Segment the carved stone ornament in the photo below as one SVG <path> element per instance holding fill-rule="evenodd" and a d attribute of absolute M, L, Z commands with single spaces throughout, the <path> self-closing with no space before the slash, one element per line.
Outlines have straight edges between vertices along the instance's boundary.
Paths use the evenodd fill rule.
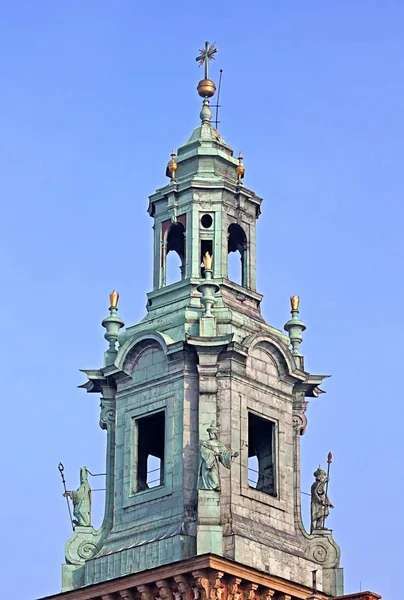
<path fill-rule="evenodd" d="M 323 567 L 330 568 L 334 568 L 339 567 L 340 559 L 340 549 L 337 543 L 333 539 L 329 530 L 323 530 L 324 533 L 320 535 L 315 535 L 304 553 L 309 560 L 312 560 Z"/>
<path fill-rule="evenodd" d="M 193 600 L 199 600 L 200 598 L 200 589 L 196 586 L 195 585 L 192 589 L 193 593 Z"/>
<path fill-rule="evenodd" d="M 271 600 L 275 593 L 275 590 L 271 588 L 261 588 L 260 591 L 259 596 L 260 600 Z"/>
<path fill-rule="evenodd" d="M 154 595 L 153 595 L 151 586 L 147 585 L 139 585 L 138 587 L 137 585 L 137 590 L 140 594 L 141 600 L 154 600 Z"/>
<path fill-rule="evenodd" d="M 180 597 L 175 596 L 175 600 L 194 600 L 194 594 L 188 580 L 186 576 L 182 575 L 174 576 L 174 580 L 177 586 L 178 592 L 174 592 L 174 596 L 176 593 L 180 594 Z"/>
<path fill-rule="evenodd" d="M 224 590 L 221 586 L 221 579 L 223 576 L 223 572 L 216 571 L 210 574 L 209 577 L 209 583 L 210 591 L 209 596 L 210 600 L 220 600 Z"/>
<path fill-rule="evenodd" d="M 304 434 L 307 426 L 307 422 L 306 411 L 308 403 L 304 398 L 304 395 L 299 393 L 294 400 L 293 405 L 293 426 L 296 432 L 300 435 Z"/>
<path fill-rule="evenodd" d="M 115 416 L 116 412 L 112 402 L 108 401 L 109 402 L 102 402 L 101 406 L 100 421 L 100 425 L 101 429 L 107 429 L 115 424 Z"/>
<path fill-rule="evenodd" d="M 85 561 L 91 559 L 98 551 L 99 532 L 95 530 L 92 526 L 88 527 L 75 526 L 73 536 L 65 543 L 65 557 L 67 564 L 79 565 L 83 565 Z"/>
<path fill-rule="evenodd" d="M 156 585 L 158 589 L 159 594 L 159 598 L 162 600 L 173 600 L 173 592 L 170 586 L 170 583 L 166 580 L 156 580 Z"/>
<path fill-rule="evenodd" d="M 293 416 L 293 426 L 299 435 L 303 435 L 305 432 L 307 425 L 307 417 L 302 413 L 294 413 Z"/>
<path fill-rule="evenodd" d="M 195 586 L 193 587 L 194 595 L 194 600 L 207 600 L 209 597 L 209 580 L 205 572 L 201 571 L 196 571 L 191 573 L 195 579 Z"/>
<path fill-rule="evenodd" d="M 240 578 L 233 577 L 228 579 L 227 586 L 227 600 L 240 600 L 240 599 L 242 595 L 240 589 L 239 591 L 239 586 L 241 583 L 241 578 Z"/>
<path fill-rule="evenodd" d="M 121 599 L 124 600 L 134 600 L 135 597 L 132 591 L 130 590 L 121 590 L 119 593 Z"/>
<path fill-rule="evenodd" d="M 251 583 L 249 583 L 245 585 L 244 592 L 244 600 L 255 600 L 256 596 L 256 591 L 259 585 Z"/>
<path fill-rule="evenodd" d="M 209 439 L 200 442 L 200 455 L 198 471 L 198 489 L 205 490 L 210 490 L 221 491 L 219 464 L 221 464 L 226 468 L 230 469 L 232 462 L 232 458 L 238 456 L 238 452 L 234 453 L 227 449 L 225 445 L 218 440 L 218 429 L 213 423 L 206 429 L 209 435 Z"/>

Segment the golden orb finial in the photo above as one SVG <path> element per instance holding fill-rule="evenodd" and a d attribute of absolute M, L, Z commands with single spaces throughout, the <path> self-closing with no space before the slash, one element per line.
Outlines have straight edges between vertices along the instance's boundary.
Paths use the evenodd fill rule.
<path fill-rule="evenodd" d="M 111 292 L 110 297 L 110 307 L 113 308 L 117 308 L 119 299 L 119 294 L 115 289 Z"/>
<path fill-rule="evenodd" d="M 178 169 L 178 165 L 175 161 L 175 158 L 174 158 L 176 155 L 174 149 L 172 149 L 171 157 L 171 161 L 168 168 L 171 174 L 171 181 L 174 181 L 176 177 L 176 170 Z"/>
<path fill-rule="evenodd" d="M 245 168 L 242 161 L 243 161 L 243 157 L 241 152 L 240 151 L 238 159 L 239 163 L 237 167 L 236 166 L 237 181 L 240 185 L 242 183 L 241 181 L 244 177 L 245 172 Z"/>
<path fill-rule="evenodd" d="M 199 95 L 203 98 L 207 97 L 210 98 L 214 96 L 216 89 L 215 83 L 212 80 L 208 79 L 203 79 L 198 83 L 197 90 Z"/>
<path fill-rule="evenodd" d="M 299 306 L 300 300 L 299 296 L 291 296 L 290 298 L 291 308 L 294 312 L 295 311 L 299 310 Z"/>

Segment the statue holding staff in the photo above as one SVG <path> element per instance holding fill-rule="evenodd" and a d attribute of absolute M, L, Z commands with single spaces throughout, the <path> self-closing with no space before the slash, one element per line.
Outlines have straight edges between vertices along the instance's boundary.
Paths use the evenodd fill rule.
<path fill-rule="evenodd" d="M 86 467 L 81 467 L 80 472 L 80 487 L 74 491 L 66 491 L 64 495 L 71 498 L 73 505 L 74 525 L 81 526 L 91 526 L 91 488 L 88 479 L 88 471 Z"/>
<path fill-rule="evenodd" d="M 311 533 L 316 530 L 325 528 L 325 521 L 328 516 L 333 505 L 328 497 L 327 490 L 329 478 L 326 472 L 319 467 L 314 473 L 315 481 L 311 487 Z"/>

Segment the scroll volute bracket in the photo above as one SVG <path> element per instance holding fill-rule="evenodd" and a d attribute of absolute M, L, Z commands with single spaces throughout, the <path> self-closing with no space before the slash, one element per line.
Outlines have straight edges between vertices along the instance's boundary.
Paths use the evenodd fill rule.
<path fill-rule="evenodd" d="M 223 586 L 221 582 L 222 576 L 223 578 L 224 573 L 220 571 L 211 571 L 209 574 L 209 600 L 226 600 L 224 592 L 225 592 L 225 588 Z"/>
<path fill-rule="evenodd" d="M 242 581 L 242 579 L 237 577 L 231 577 L 227 579 L 227 600 L 242 600 L 242 592 L 239 587 Z"/>
<path fill-rule="evenodd" d="M 209 600 L 210 596 L 209 591 L 210 593 L 210 585 L 208 575 L 206 570 L 200 570 L 192 571 L 192 575 L 195 580 L 195 586 L 193 587 L 194 595 L 194 600 Z"/>
<path fill-rule="evenodd" d="M 198 570 L 191 572 L 195 580 L 194 595 L 194 600 L 226 600 L 224 596 L 225 589 L 220 582 L 224 574 L 222 571 L 214 571 Z"/>
<path fill-rule="evenodd" d="M 241 585 L 244 600 L 257 600 L 256 590 L 259 588 L 258 584 L 255 584 L 250 582 L 246 582 L 246 583 Z"/>
<path fill-rule="evenodd" d="M 261 587 L 258 594 L 257 594 L 260 600 L 271 600 L 275 594 L 275 590 L 271 588 L 263 587 Z"/>
<path fill-rule="evenodd" d="M 173 592 L 169 581 L 162 579 L 163 580 L 158 580 L 156 581 L 156 585 L 158 590 L 158 594 L 161 600 L 174 600 Z"/>
<path fill-rule="evenodd" d="M 174 591 L 174 596 L 175 600 L 194 600 L 194 593 L 190 584 L 189 579 L 183 574 L 174 576 L 174 580 L 176 585 L 176 589 Z"/>

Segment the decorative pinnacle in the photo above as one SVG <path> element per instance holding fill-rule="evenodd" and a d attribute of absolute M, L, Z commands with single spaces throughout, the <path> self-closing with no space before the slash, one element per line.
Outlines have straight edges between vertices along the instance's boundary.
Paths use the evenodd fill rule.
<path fill-rule="evenodd" d="M 215 297 L 215 293 L 219 291 L 219 285 L 212 280 L 212 267 L 213 255 L 206 251 L 202 258 L 204 267 L 204 274 L 203 272 L 204 279 L 202 283 L 197 286 L 197 290 L 202 293 L 201 303 L 204 307 L 203 317 L 213 317 L 211 310 L 216 301 Z"/>
<path fill-rule="evenodd" d="M 119 299 L 119 294 L 115 289 L 111 292 L 110 297 L 110 307 L 113 308 L 117 308 Z"/>
<path fill-rule="evenodd" d="M 171 161 L 168 167 L 169 170 L 171 174 L 171 181 L 175 181 L 176 177 L 176 171 L 178 168 L 178 166 L 174 158 L 176 155 L 174 149 L 172 149 L 171 157 Z"/>
<path fill-rule="evenodd" d="M 306 328 L 305 324 L 298 318 L 299 312 L 299 306 L 300 300 L 299 296 L 291 296 L 290 300 L 291 306 L 291 313 L 292 317 L 286 324 L 285 322 L 284 328 L 288 333 L 292 347 L 292 354 L 297 357 L 302 357 L 302 355 L 299 351 L 299 345 L 303 340 L 302 333 Z"/>
<path fill-rule="evenodd" d="M 245 172 L 245 168 L 243 162 L 243 157 L 241 152 L 240 151 L 238 159 L 239 163 L 237 167 L 236 166 L 237 182 L 240 185 L 242 185 L 242 181 L 241 181 L 244 177 Z"/>
<path fill-rule="evenodd" d="M 291 296 L 290 298 L 290 302 L 292 311 L 298 311 L 299 309 L 300 300 L 299 296 Z"/>
<path fill-rule="evenodd" d="M 105 354 L 104 363 L 105 361 L 105 366 L 112 364 L 117 353 L 116 345 L 119 335 L 119 330 L 124 326 L 124 322 L 117 316 L 119 295 L 114 289 L 110 296 L 110 306 L 109 311 L 110 315 L 102 321 L 102 326 L 107 330 L 103 337 L 109 342 L 109 347 Z"/>
<path fill-rule="evenodd" d="M 212 113 L 209 106 L 209 101 L 207 97 L 206 96 L 203 102 L 203 106 L 200 113 L 200 117 L 202 122 L 202 124 L 208 124 L 209 126 L 212 117 Z"/>
<path fill-rule="evenodd" d="M 199 64 L 199 66 L 204 65 L 205 69 L 205 78 L 198 82 L 197 90 L 199 95 L 204 98 L 203 105 L 200 116 L 202 124 L 210 124 L 212 114 L 209 105 L 209 98 L 214 96 L 216 89 L 215 83 L 209 79 L 208 74 L 209 61 L 214 59 L 214 54 L 218 51 L 214 43 L 205 42 L 205 48 L 200 50 L 200 53 L 196 60 Z"/>

